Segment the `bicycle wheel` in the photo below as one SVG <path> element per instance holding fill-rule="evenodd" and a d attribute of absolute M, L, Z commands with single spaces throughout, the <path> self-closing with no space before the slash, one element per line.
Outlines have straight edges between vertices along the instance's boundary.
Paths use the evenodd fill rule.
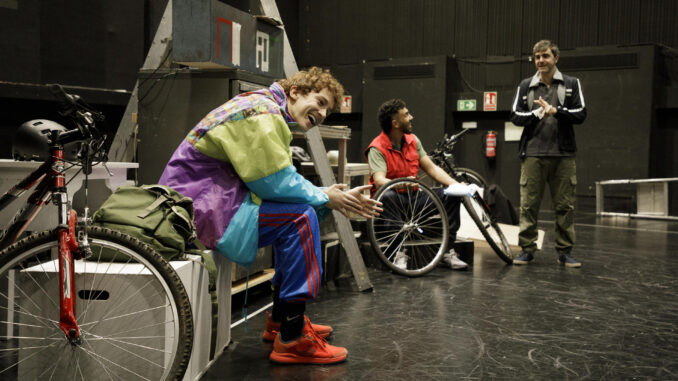
<path fill-rule="evenodd" d="M 489 213 L 489 207 L 477 192 L 473 197 L 463 197 L 462 202 L 468 213 L 475 223 L 491 248 L 500 258 L 508 264 L 513 264 L 513 254 L 505 236 L 498 224 Z"/>
<path fill-rule="evenodd" d="M 484 189 L 487 189 L 487 183 L 485 179 L 481 175 L 475 171 L 467 168 L 458 167 L 454 169 L 455 173 L 454 177 L 457 181 L 471 184 L 475 184 Z"/>
<path fill-rule="evenodd" d="M 447 214 L 442 203 L 435 193 L 428 187 L 414 180 L 402 178 L 393 180 L 381 187 L 374 197 L 383 203 L 384 212 L 379 216 L 368 220 L 368 231 L 373 247 L 381 261 L 392 270 L 399 274 L 409 276 L 420 276 L 432 270 L 441 259 L 447 247 L 449 238 Z M 401 267 L 396 265 L 396 258 L 405 258 L 406 263 L 400 262 Z"/>
<path fill-rule="evenodd" d="M 58 243 L 56 231 L 48 231 L 35 234 L 12 245 L 0 253 L 0 336 L 0 379 L 37 379 L 70 380 L 93 379 L 129 380 L 141 379 L 154 380 L 180 379 L 183 375 L 191 354 L 193 332 L 192 316 L 188 297 L 181 281 L 169 263 L 150 247 L 131 237 L 110 229 L 90 226 L 88 233 L 92 253 L 88 258 L 75 261 L 76 317 L 80 330 L 81 342 L 73 345 L 59 328 L 60 305 L 59 300 Z"/>
<path fill-rule="evenodd" d="M 473 170 L 466 168 L 456 167 L 458 168 L 454 168 L 453 172 L 446 170 L 447 173 L 458 182 L 462 182 L 470 184 L 475 184 L 484 189 L 488 188 L 487 187 L 487 182 L 480 174 Z M 424 172 L 420 171 L 418 175 L 418 181 L 430 187 L 436 187 L 441 185 L 434 180 Z"/>

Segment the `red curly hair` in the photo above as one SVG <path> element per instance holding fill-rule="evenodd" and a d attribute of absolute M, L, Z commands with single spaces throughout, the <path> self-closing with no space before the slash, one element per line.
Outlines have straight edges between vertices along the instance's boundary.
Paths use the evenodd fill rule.
<path fill-rule="evenodd" d="M 303 70 L 296 73 L 289 78 L 279 80 L 278 82 L 284 90 L 287 96 L 289 96 L 291 87 L 296 86 L 303 96 L 313 91 L 319 92 L 326 88 L 333 94 L 334 100 L 334 107 L 332 111 L 337 111 L 339 108 L 343 99 L 344 89 L 337 79 L 333 77 L 329 70 L 324 70 L 319 67 L 314 66 L 304 71 Z"/>

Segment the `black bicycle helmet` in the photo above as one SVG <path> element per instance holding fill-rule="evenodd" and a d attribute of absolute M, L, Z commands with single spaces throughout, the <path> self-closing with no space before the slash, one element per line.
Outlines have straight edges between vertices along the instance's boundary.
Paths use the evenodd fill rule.
<path fill-rule="evenodd" d="M 51 132 L 55 130 L 63 132 L 68 130 L 60 124 L 50 120 L 40 119 L 24 122 L 15 133 L 12 145 L 12 157 L 16 160 L 20 160 L 24 161 L 31 160 L 36 160 L 41 161 L 45 160 L 49 154 L 49 148 L 52 143 L 50 140 Z M 74 160 L 77 156 L 79 143 L 77 142 L 67 144 L 64 148 L 64 155 L 66 160 Z"/>

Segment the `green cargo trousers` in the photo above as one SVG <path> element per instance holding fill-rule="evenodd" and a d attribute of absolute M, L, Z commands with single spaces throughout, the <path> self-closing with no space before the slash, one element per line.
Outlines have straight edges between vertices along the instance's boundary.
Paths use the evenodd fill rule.
<path fill-rule="evenodd" d="M 520 189 L 520 221 L 519 246 L 526 252 L 534 253 L 537 248 L 536 243 L 538 235 L 537 224 L 539 211 L 545 186 L 548 183 L 555 214 L 555 246 L 557 251 L 569 253 L 575 241 L 574 220 L 574 211 L 576 180 L 576 165 L 574 157 L 525 157 L 521 164 Z"/>

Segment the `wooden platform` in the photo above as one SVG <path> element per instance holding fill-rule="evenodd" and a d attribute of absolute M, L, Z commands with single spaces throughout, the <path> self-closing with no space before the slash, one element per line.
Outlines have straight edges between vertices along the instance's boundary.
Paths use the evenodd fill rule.
<path fill-rule="evenodd" d="M 247 284 L 247 280 L 243 279 L 236 282 L 232 283 L 231 294 L 233 295 L 245 290 L 248 285 L 250 288 L 272 279 L 275 273 L 274 268 L 267 268 L 260 272 L 250 275 L 249 284 Z"/>

